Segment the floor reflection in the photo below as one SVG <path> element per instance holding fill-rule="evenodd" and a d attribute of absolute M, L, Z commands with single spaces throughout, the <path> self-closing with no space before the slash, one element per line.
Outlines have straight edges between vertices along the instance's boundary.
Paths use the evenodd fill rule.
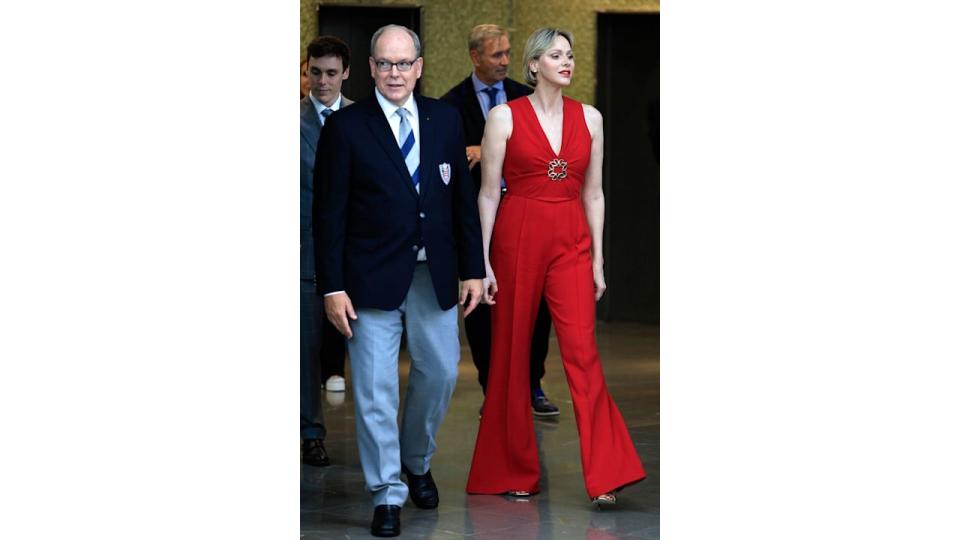
<path fill-rule="evenodd" d="M 609 389 L 622 412 L 648 474 L 648 479 L 621 492 L 616 507 L 601 510 L 593 508 L 585 491 L 580 464 L 578 439 L 571 402 L 554 338 L 551 343 L 544 386 L 548 396 L 561 409 L 560 417 L 534 419 L 541 465 L 541 492 L 526 500 L 490 495 L 467 495 L 464 491 L 478 425 L 477 413 L 482 397 L 467 347 L 463 347 L 458 386 L 437 439 L 438 449 L 431 468 L 440 491 L 440 507 L 435 510 L 420 510 L 408 502 L 401 515 L 404 538 L 452 539 L 457 538 L 493 539 L 584 538 L 594 540 L 659 538 L 659 393 L 658 328 L 622 323 L 598 324 L 598 344 Z M 365 492 L 356 447 L 352 391 L 329 397 L 324 404 L 328 431 L 326 443 L 333 465 L 321 469 L 301 465 L 301 539 L 368 538 L 372 507 L 369 495 Z M 401 359 L 401 392 L 405 391 L 408 358 Z"/>

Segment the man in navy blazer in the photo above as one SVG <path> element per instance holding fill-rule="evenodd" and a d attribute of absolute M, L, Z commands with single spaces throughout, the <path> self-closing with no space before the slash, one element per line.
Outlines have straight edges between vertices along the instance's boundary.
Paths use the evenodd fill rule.
<path fill-rule="evenodd" d="M 418 35 L 403 26 L 387 25 L 372 35 L 369 65 L 376 87 L 373 95 L 331 116 L 320 137 L 316 169 L 315 234 L 318 239 L 317 261 L 327 317 L 346 337 L 351 363 L 351 382 L 355 397 L 358 448 L 367 488 L 372 494 L 375 507 L 371 530 L 375 536 L 394 536 L 400 533 L 400 509 L 409 494 L 419 508 L 435 508 L 440 500 L 430 469 L 436 433 L 443 419 L 457 379 L 459 355 L 458 317 L 458 281 L 463 280 L 459 301 L 468 316 L 480 298 L 485 270 L 476 197 L 469 175 L 458 113 L 449 104 L 412 94 L 417 80 L 422 75 L 423 61 Z M 411 365 L 401 427 L 397 425 L 399 399 L 398 352 L 405 324 Z M 408 485 L 400 480 L 401 471 L 406 474 Z"/>
<path fill-rule="evenodd" d="M 440 98 L 458 109 L 463 123 L 467 158 L 475 188 L 478 194 L 481 183 L 480 148 L 488 112 L 493 106 L 531 94 L 533 89 L 507 77 L 511 49 L 508 34 L 502 27 L 492 24 L 480 24 L 472 29 L 468 39 L 469 54 L 474 67 L 474 72 Z M 545 361 L 548 351 L 551 322 L 549 309 L 542 299 L 532 336 L 530 362 L 531 403 L 534 415 L 543 417 L 559 415 L 559 409 L 550 402 L 544 394 L 540 382 L 545 373 Z M 473 316 L 463 321 L 474 364 L 478 371 L 478 379 L 485 393 L 490 364 L 491 338 L 491 315 L 489 305 L 479 305 Z"/>
<path fill-rule="evenodd" d="M 340 93 L 343 80 L 349 77 L 350 50 L 344 41 L 332 36 L 321 36 L 314 39 L 307 48 L 306 75 L 310 86 L 309 93 L 300 101 L 300 277 L 301 281 L 300 338 L 301 389 L 300 393 L 301 459 L 304 464 L 315 466 L 325 466 L 330 464 L 323 442 L 326 432 L 324 424 L 319 390 L 322 378 L 318 366 L 321 355 L 339 355 L 342 364 L 344 352 L 342 343 L 338 344 L 335 339 L 342 338 L 334 329 L 332 339 L 323 339 L 323 315 L 316 296 L 315 247 L 313 236 L 313 221 L 314 169 L 317 143 L 326 119 L 334 112 L 353 103 Z"/>

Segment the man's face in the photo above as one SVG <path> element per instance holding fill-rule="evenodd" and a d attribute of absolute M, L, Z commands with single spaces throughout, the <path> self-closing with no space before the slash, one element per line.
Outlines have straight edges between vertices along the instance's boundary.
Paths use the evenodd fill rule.
<path fill-rule="evenodd" d="M 400 106 L 407 100 L 415 88 L 416 82 L 422 75 L 423 58 L 416 58 L 416 51 L 412 38 L 405 32 L 401 30 L 388 30 L 379 37 L 375 46 L 374 56 L 369 59 L 371 74 L 380 93 L 394 105 Z M 390 65 L 388 71 L 380 71 L 377 66 L 377 62 L 386 62 L 391 63 L 407 62 L 412 64 L 408 71 L 401 71 L 397 65 Z"/>
<path fill-rule="evenodd" d="M 309 57 L 308 62 L 307 73 L 310 83 L 310 93 L 327 107 L 332 106 L 340 93 L 343 80 L 349 78 L 349 67 L 344 71 L 342 59 L 338 56 L 329 55 L 321 57 Z"/>
<path fill-rule="evenodd" d="M 482 53 L 476 50 L 471 50 L 470 55 L 475 68 L 475 72 L 478 78 L 487 85 L 491 85 L 506 78 L 510 57 L 510 43 L 508 37 L 504 35 L 499 37 L 489 38 L 483 42 Z"/>

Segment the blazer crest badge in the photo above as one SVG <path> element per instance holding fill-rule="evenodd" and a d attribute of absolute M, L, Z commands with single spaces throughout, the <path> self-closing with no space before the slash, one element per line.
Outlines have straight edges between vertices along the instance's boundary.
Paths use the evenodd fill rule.
<path fill-rule="evenodd" d="M 445 162 L 439 165 L 439 170 L 441 178 L 445 185 L 449 184 L 451 177 L 451 168 L 450 164 Z"/>

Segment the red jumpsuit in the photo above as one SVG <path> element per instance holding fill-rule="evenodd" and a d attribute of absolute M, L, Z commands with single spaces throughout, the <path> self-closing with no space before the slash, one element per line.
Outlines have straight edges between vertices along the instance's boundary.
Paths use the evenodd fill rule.
<path fill-rule="evenodd" d="M 500 203 L 491 242 L 491 262 L 499 287 L 492 310 L 492 354 L 487 391 L 466 492 L 472 494 L 497 494 L 512 491 L 538 492 L 540 471 L 529 394 L 529 349 L 541 293 L 546 298 L 554 324 L 573 403 L 580 440 L 581 459 L 587 493 L 592 498 L 646 478 L 645 473 L 621 415 L 607 391 L 595 340 L 595 299 L 591 252 L 591 239 L 580 194 L 590 159 L 591 139 L 580 102 L 565 97 L 561 152 L 555 155 L 527 96 L 509 102 L 513 118 L 513 131 L 506 145 L 503 172 L 509 190 Z"/>

